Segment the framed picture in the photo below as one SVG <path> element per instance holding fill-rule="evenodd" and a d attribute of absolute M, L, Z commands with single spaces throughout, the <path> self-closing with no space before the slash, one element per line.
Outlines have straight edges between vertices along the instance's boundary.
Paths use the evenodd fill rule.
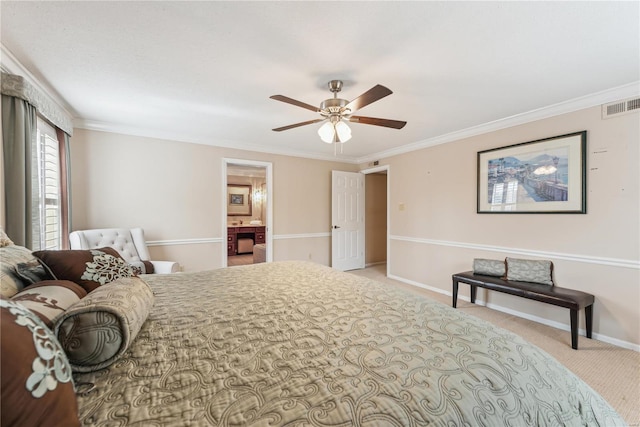
<path fill-rule="evenodd" d="M 586 131 L 574 133 L 477 152 L 477 213 L 569 213 L 586 214 Z"/>
<path fill-rule="evenodd" d="M 251 216 L 252 212 L 251 193 L 252 189 L 252 185 L 243 185 L 227 184 L 227 216 Z"/>

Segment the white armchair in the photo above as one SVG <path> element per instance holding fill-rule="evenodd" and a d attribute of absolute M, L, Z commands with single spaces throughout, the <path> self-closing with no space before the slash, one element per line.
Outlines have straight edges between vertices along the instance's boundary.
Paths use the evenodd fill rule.
<path fill-rule="evenodd" d="M 110 247 L 116 250 L 128 264 L 139 265 L 144 261 L 148 261 L 152 263 L 155 273 L 165 274 L 168 273 L 174 273 L 179 271 L 179 264 L 171 261 L 151 261 L 144 236 L 144 232 L 142 228 L 134 228 L 130 229 L 120 228 L 81 230 L 70 233 L 70 245 L 71 249 L 94 249 L 104 247 Z"/>

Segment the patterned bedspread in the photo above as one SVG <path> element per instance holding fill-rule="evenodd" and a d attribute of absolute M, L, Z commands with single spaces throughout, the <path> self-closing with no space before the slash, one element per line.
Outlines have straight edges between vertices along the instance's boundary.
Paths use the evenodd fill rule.
<path fill-rule="evenodd" d="M 78 399 L 83 425 L 108 426 L 467 426 L 624 425 L 624 421 L 597 393 L 546 353 L 508 331 L 434 301 L 380 283 L 308 262 L 290 261 L 229 268 L 196 273 L 143 276 L 156 294 L 156 304 L 134 343 L 118 362 L 99 372 L 75 376 L 76 382 L 94 382 L 96 389 Z"/>

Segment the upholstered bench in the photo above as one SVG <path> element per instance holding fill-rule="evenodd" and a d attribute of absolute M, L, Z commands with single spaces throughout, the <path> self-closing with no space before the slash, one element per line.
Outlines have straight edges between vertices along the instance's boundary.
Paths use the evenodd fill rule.
<path fill-rule="evenodd" d="M 504 280 L 498 277 L 475 274 L 471 271 L 452 275 L 453 287 L 453 308 L 457 307 L 458 283 L 464 283 L 470 285 L 470 303 L 475 303 L 477 287 L 509 294 L 570 309 L 571 336 L 572 348 L 578 349 L 578 311 L 585 308 L 586 338 L 592 338 L 593 308 L 594 296 L 585 292 L 553 286 L 542 285 L 537 283 Z"/>
<path fill-rule="evenodd" d="M 259 263 L 266 262 L 266 244 L 262 243 L 264 244 L 257 244 L 253 246 L 253 263 L 255 264 Z"/>

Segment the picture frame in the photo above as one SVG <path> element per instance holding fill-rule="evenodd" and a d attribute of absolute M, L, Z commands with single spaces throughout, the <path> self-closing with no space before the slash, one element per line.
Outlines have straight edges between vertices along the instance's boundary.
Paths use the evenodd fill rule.
<path fill-rule="evenodd" d="M 486 150 L 477 153 L 477 213 L 503 213 L 522 214 L 541 213 L 586 214 L 586 153 L 587 131 L 573 133 Z"/>
<path fill-rule="evenodd" d="M 229 184 L 227 186 L 227 216 L 252 216 L 252 203 L 251 199 L 252 187 L 251 185 Z"/>

